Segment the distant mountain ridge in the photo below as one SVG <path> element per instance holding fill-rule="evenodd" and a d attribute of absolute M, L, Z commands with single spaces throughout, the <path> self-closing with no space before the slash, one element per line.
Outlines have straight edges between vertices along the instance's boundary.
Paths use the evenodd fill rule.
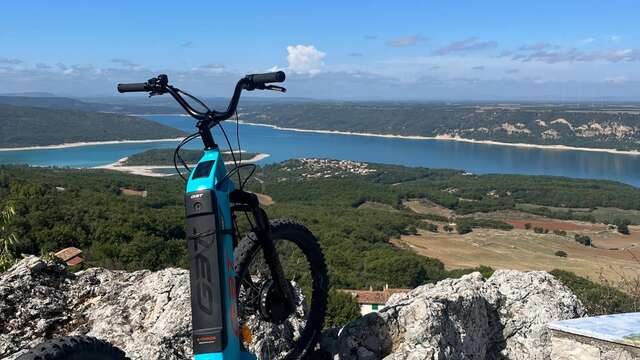
<path fill-rule="evenodd" d="M 0 104 L 58 109 L 129 114 L 181 114 L 185 111 L 169 96 L 160 96 L 149 98 L 145 95 L 141 94 L 125 96 L 111 96 L 78 98 L 58 96 L 50 93 L 35 92 L 30 93 L 0 94 Z M 313 102 L 315 100 L 295 97 L 280 98 L 266 97 L 243 97 L 239 107 L 266 106 L 273 104 L 308 102 Z M 203 97 L 202 100 L 212 109 L 221 110 L 226 109 L 229 101 L 228 97 Z"/>
<path fill-rule="evenodd" d="M 54 94 L 49 92 L 40 92 L 35 91 L 31 92 L 27 92 L 9 93 L 0 93 L 0 96 L 7 96 L 26 97 L 56 97 L 58 96 Z"/>
<path fill-rule="evenodd" d="M 7 148 L 37 146 L 54 145 L 79 142 L 162 139 L 182 137 L 186 134 L 182 131 L 142 118 L 116 114 L 45 108 L 4 105 L 0 103 L 0 148 Z"/>
<path fill-rule="evenodd" d="M 54 96 L 39 96 L 17 95 L 0 95 L 0 104 L 17 106 L 34 107 L 64 110 L 75 110 L 92 112 L 131 113 L 139 114 L 144 113 L 154 114 L 163 113 L 175 113 L 177 109 L 169 106 L 126 104 L 115 104 L 90 102 L 73 98 Z"/>
<path fill-rule="evenodd" d="M 640 151 L 640 105 L 616 103 L 597 105 L 592 104 L 516 103 L 465 103 L 377 101 L 321 101 L 301 98 L 277 97 L 248 97 L 241 100 L 238 113 L 246 121 L 283 127 L 313 130 L 325 130 L 388 135 L 461 138 L 474 140 L 541 145 L 559 145 L 588 148 Z M 35 107 L 51 109 L 128 114 L 180 114 L 184 111 L 167 96 L 148 99 L 141 96 L 103 97 L 78 99 L 54 96 L 12 96 L 0 95 L 0 104 Z M 229 100 L 224 97 L 202 98 L 213 109 L 225 109 Z"/>

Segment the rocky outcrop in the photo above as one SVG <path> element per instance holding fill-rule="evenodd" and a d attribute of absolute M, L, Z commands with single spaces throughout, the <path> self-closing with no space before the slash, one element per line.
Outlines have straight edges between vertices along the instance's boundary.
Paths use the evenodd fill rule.
<path fill-rule="evenodd" d="M 573 294 L 549 274 L 544 272 L 498 271 L 486 282 L 478 272 L 456 279 L 448 279 L 433 285 L 422 286 L 401 297 L 392 297 L 382 312 L 370 314 L 345 326 L 336 340 L 339 359 L 518 359 L 550 359 L 550 336 L 545 324 L 556 319 L 567 319 L 586 315 L 584 308 Z"/>
<path fill-rule="evenodd" d="M 34 256 L 21 261 L 6 273 L 0 276 L 0 358 L 13 357 L 22 350 L 28 349 L 47 338 L 71 334 L 85 334 L 107 340 L 124 350 L 130 357 L 142 359 L 188 359 L 191 355 L 188 273 L 184 270 L 168 269 L 158 272 L 140 271 L 131 273 L 94 268 L 75 274 L 68 272 L 60 265 L 46 263 Z"/>
<path fill-rule="evenodd" d="M 566 319 L 584 315 L 584 309 L 574 295 L 550 275 L 543 272 L 498 271 L 487 281 L 478 273 L 419 287 L 407 294 L 392 297 L 383 311 L 368 315 L 340 329 L 326 330 L 320 346 L 335 358 L 352 359 L 548 359 L 551 350 L 549 333 L 544 325 L 551 320 Z M 140 271 L 131 273 L 98 269 L 91 269 L 75 274 L 67 272 L 63 267 L 30 256 L 0 276 L 0 358 L 13 359 L 21 352 L 48 338 L 71 334 L 86 334 L 110 341 L 124 350 L 134 359 L 190 359 L 190 321 L 188 273 L 179 269 L 166 269 L 158 272 Z M 254 332 L 254 338 L 261 334 Z"/>

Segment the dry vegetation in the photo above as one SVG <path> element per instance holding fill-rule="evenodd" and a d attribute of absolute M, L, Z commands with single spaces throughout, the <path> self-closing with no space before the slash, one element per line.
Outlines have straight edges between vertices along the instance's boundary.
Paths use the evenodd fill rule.
<path fill-rule="evenodd" d="M 490 229 L 476 229 L 471 233 L 463 235 L 451 233 L 420 231 L 418 235 L 406 235 L 393 242 L 399 245 L 408 246 L 420 254 L 440 259 L 448 269 L 467 268 L 485 265 L 495 268 L 505 268 L 523 270 L 544 270 L 549 271 L 557 268 L 574 272 L 579 275 L 596 280 L 600 273 L 613 280 L 620 274 L 632 276 L 637 272 L 638 264 L 632 256 L 640 257 L 640 247 L 630 251 L 608 250 L 584 246 L 574 241 L 573 237 L 565 237 L 552 234 L 536 234 L 532 231 L 520 230 L 505 231 Z M 564 251 L 568 254 L 567 258 L 555 256 L 555 251 Z"/>
<path fill-rule="evenodd" d="M 486 214 L 475 214 L 475 216 L 505 221 L 515 226 L 511 231 L 491 229 L 475 229 L 470 233 L 462 235 L 455 232 L 446 233 L 443 229 L 444 223 L 439 223 L 439 232 L 419 231 L 417 235 L 406 235 L 392 241 L 398 246 L 411 248 L 417 253 L 441 260 L 448 269 L 468 268 L 483 265 L 499 268 L 506 268 L 524 270 L 544 270 L 563 269 L 605 284 L 613 285 L 631 294 L 640 294 L 640 226 L 630 226 L 631 235 L 623 235 L 603 224 L 594 224 L 585 222 L 556 220 L 515 211 L 500 211 Z M 448 216 L 446 209 L 424 201 L 414 200 L 403 203 L 407 208 L 418 213 Z M 574 234 L 586 235 L 592 238 L 594 246 L 590 247 L 582 245 L 574 240 Z M 537 234 L 533 230 L 534 226 L 549 229 L 548 233 Z M 555 254 L 563 250 L 568 256 L 563 258 Z M 567 232 L 565 236 L 554 234 L 553 230 Z M 530 229 L 525 229 L 525 224 L 531 224 Z"/>

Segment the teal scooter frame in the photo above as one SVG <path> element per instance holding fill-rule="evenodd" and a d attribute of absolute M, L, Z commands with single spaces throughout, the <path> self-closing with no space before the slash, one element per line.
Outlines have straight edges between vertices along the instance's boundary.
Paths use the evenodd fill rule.
<path fill-rule="evenodd" d="M 190 176 L 186 187 L 185 202 L 187 218 L 187 231 L 189 251 L 191 263 L 191 290 L 194 360 L 255 359 L 255 355 L 240 351 L 239 329 L 237 315 L 236 275 L 234 267 L 234 247 L 232 235 L 233 224 L 229 201 L 229 196 L 235 188 L 233 182 L 224 176 L 227 174 L 222 156 L 219 149 L 207 149 Z"/>
<path fill-rule="evenodd" d="M 266 300 L 284 305 L 277 306 L 278 311 L 266 314 L 273 319 L 281 319 L 295 312 L 296 304 L 292 287 L 284 275 L 273 240 L 270 235 L 270 225 L 266 214 L 260 207 L 256 195 L 235 188 L 230 176 L 225 167 L 221 153 L 211 134 L 211 128 L 235 114 L 241 91 L 260 89 L 286 91 L 283 87 L 266 84 L 285 81 L 285 73 L 279 72 L 249 75 L 239 81 L 226 112 L 216 112 L 207 108 L 207 112 L 198 112 L 189 105 L 180 94 L 184 94 L 206 107 L 201 101 L 169 85 L 167 75 L 160 75 L 143 83 L 117 85 L 120 92 L 144 91 L 154 95 L 168 93 L 193 117 L 197 119 L 198 136 L 202 139 L 205 149 L 204 154 L 189 176 L 185 193 L 186 231 L 190 264 L 190 276 L 192 311 L 192 335 L 195 360 L 217 360 L 256 359 L 253 354 L 242 351 L 237 306 L 239 288 L 236 283 L 237 279 L 234 261 L 235 230 L 232 211 L 237 210 L 252 213 L 255 223 L 253 230 L 263 249 L 265 259 L 272 277 L 272 285 L 264 296 Z"/>

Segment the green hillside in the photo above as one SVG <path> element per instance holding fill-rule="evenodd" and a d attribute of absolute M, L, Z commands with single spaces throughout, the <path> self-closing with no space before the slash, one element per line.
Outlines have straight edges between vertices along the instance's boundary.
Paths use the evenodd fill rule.
<path fill-rule="evenodd" d="M 256 175 L 261 181 L 250 181 L 248 185 L 252 190 L 272 196 L 274 203 L 266 208 L 272 218 L 293 218 L 307 225 L 319 239 L 329 267 L 332 286 L 339 288 L 379 288 L 387 284 L 393 287 L 410 287 L 468 273 L 471 269 L 447 270 L 439 259 L 418 255 L 411 250 L 394 246 L 391 242 L 403 235 L 414 234 L 426 221 L 449 221 L 410 211 L 402 205 L 402 199 L 413 198 L 418 190 L 428 193 L 430 199 L 449 207 L 459 216 L 468 213 L 468 208 L 460 207 L 460 196 L 473 197 L 481 210 L 510 208 L 520 201 L 557 205 L 569 201 L 572 206 L 619 206 L 623 196 L 631 208 L 639 208 L 640 189 L 612 182 L 546 177 L 531 177 L 534 181 L 509 175 L 465 176 L 457 171 L 322 160 L 291 160 L 259 168 Z M 128 270 L 147 269 L 155 270 L 171 266 L 186 267 L 188 263 L 184 230 L 183 183 L 174 178 L 152 178 L 94 169 L 82 170 L 0 166 L 0 205 L 9 204 L 14 206 L 17 214 L 9 229 L 20 239 L 13 254 L 43 254 L 69 246 L 81 248 L 88 265 Z M 571 274 L 560 278 L 566 280 L 588 306 L 595 304 L 596 295 L 612 289 L 592 285 Z M 483 220 L 469 227 L 502 228 L 503 222 Z M 453 195 L 444 188 L 446 183 L 464 186 L 469 192 Z M 501 203 L 485 193 L 488 186 L 509 199 Z M 122 188 L 148 191 L 147 197 L 127 196 Z M 604 312 L 629 308 L 626 302 L 621 305 L 606 305 Z M 559 190 L 554 193 L 544 193 L 552 185 L 560 189 L 573 189 L 565 195 Z M 242 233 L 248 229 L 243 217 L 238 217 Z M 377 207 L 362 207 L 367 201 L 382 205 Z M 614 301 L 626 301 L 624 296 L 616 293 Z M 465 215 L 465 220 L 474 221 L 473 215 Z M 594 305 L 592 310 L 598 314 L 600 308 Z M 491 268 L 479 267 L 484 272 L 490 272 Z"/>
<path fill-rule="evenodd" d="M 88 112 L 72 110 L 58 110 L 29 107 L 21 107 L 9 105 L 0 105 L 0 148 L 46 145 L 91 141 L 133 140 L 174 138 L 186 135 L 182 131 L 148 120 L 136 117 L 105 113 Z"/>
<path fill-rule="evenodd" d="M 255 106 L 244 106 L 241 116 L 248 121 L 295 128 L 360 132 L 381 134 L 412 135 L 432 137 L 439 135 L 457 136 L 469 139 L 547 145 L 563 145 L 580 147 L 640 150 L 640 105 L 589 105 L 585 104 L 569 105 L 547 104 L 493 104 L 405 102 L 330 102 L 326 101 Z"/>
<path fill-rule="evenodd" d="M 32 96 L 10 95 L 0 95 L 0 104 L 29 107 L 34 107 L 63 110 L 73 110 L 95 112 L 104 112 L 128 114 L 156 114 L 179 113 L 183 111 L 176 104 L 167 102 L 148 101 L 147 97 L 138 97 L 131 99 L 122 99 L 121 102 L 105 102 L 86 100 L 88 101 L 71 98 L 55 96 Z"/>

